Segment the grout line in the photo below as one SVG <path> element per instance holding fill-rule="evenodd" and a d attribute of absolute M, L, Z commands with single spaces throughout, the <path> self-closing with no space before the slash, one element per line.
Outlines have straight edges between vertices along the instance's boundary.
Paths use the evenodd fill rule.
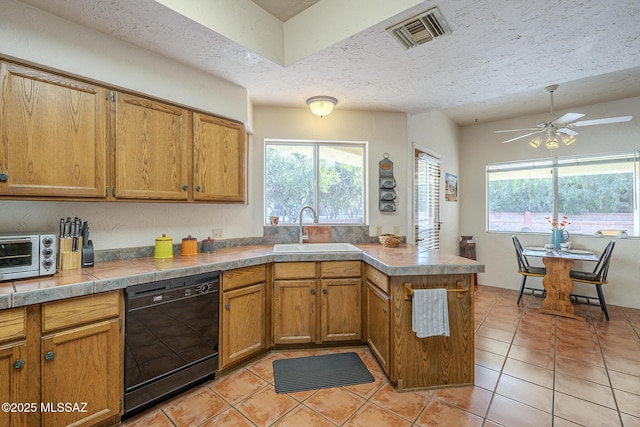
<path fill-rule="evenodd" d="M 520 309 L 522 310 L 519 318 L 518 319 L 518 323 L 514 331 L 513 335 L 509 344 L 509 348 L 506 355 L 504 356 L 504 360 L 500 369 L 497 381 L 492 392 L 491 397 L 488 404 L 483 417 L 483 426 L 487 421 L 494 422 L 488 419 L 488 415 L 494 400 L 501 377 L 510 351 L 518 329 L 520 325 L 520 322 L 524 313 L 524 309 Z M 490 309 L 487 313 L 482 322 L 483 325 L 485 321 L 489 316 L 489 315 L 496 307 L 499 299 L 503 298 L 503 293 L 501 293 L 494 301 Z M 475 380 L 474 382 L 474 388 L 475 386 Z"/>
<path fill-rule="evenodd" d="M 558 336 L 557 338 L 558 332 L 558 321 L 557 316 L 554 320 L 554 353 L 553 374 L 552 379 L 553 377 L 552 386 L 552 415 L 551 426 L 554 427 L 555 423 L 556 401 L 555 402 L 556 392 L 556 369 L 558 354 Z"/>
<path fill-rule="evenodd" d="M 603 349 L 602 344 L 600 340 L 599 331 L 595 324 L 595 321 L 592 319 L 592 324 L 600 352 L 602 357 L 605 370 L 614 402 L 615 402 L 616 408 L 621 426 L 625 425 L 624 424 L 619 406 L 617 400 L 613 385 L 610 376 L 609 370 Z M 589 313 L 591 318 L 592 318 L 591 313 L 591 309 L 589 309 Z M 628 320 L 625 314 L 625 320 L 629 321 Z"/>

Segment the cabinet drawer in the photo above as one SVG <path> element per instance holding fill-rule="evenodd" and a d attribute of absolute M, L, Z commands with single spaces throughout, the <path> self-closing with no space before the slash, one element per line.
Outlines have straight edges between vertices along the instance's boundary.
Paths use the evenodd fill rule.
<path fill-rule="evenodd" d="M 65 328 L 118 316 L 120 312 L 120 297 L 118 291 L 105 293 L 74 298 L 72 299 L 42 304 L 42 331 L 47 332 L 58 329 Z"/>
<path fill-rule="evenodd" d="M 23 338 L 26 336 L 26 307 L 4 310 L 0 311 L 0 342 Z"/>
<path fill-rule="evenodd" d="M 327 261 L 325 262 L 321 262 L 321 278 L 347 277 L 361 277 L 361 261 Z"/>
<path fill-rule="evenodd" d="M 274 264 L 274 279 L 290 279 L 311 278 L 315 278 L 316 274 L 316 262 L 291 262 L 289 263 L 278 263 Z"/>
<path fill-rule="evenodd" d="M 369 281 L 374 284 L 380 289 L 387 294 L 389 293 L 389 277 L 385 274 L 374 268 L 368 265 L 366 267 L 366 276 Z"/>
<path fill-rule="evenodd" d="M 257 265 L 254 266 L 224 271 L 222 275 L 222 289 L 226 291 L 266 281 L 266 265 Z"/>

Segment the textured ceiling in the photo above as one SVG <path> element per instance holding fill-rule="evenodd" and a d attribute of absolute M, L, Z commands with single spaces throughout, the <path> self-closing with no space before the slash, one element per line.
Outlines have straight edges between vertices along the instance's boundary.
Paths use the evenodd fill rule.
<path fill-rule="evenodd" d="M 154 0 L 22 0 L 27 4 L 206 71 L 246 88 L 253 104 L 302 107 L 307 97 L 323 94 L 339 98 L 337 109 L 394 111 L 413 113 L 441 110 L 460 125 L 548 112 L 549 98 L 543 87 L 556 83 L 561 85 L 554 97 L 556 112 L 561 113 L 572 107 L 640 95 L 640 2 L 636 0 L 527 0 L 443 0 L 439 3 L 425 1 L 286 66 L 276 63 Z M 410 50 L 405 50 L 384 30 L 390 26 L 437 5 L 453 33 Z M 279 0 L 252 0 L 275 15 L 280 8 L 272 9 L 273 5 L 293 3 Z M 323 4 L 340 6 L 337 0 L 323 0 L 305 9 L 304 14 L 312 14 Z"/>

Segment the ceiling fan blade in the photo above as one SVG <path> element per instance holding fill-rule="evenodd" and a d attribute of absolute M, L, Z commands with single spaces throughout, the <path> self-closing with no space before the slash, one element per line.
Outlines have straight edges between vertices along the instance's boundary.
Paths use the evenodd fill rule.
<path fill-rule="evenodd" d="M 564 125 L 576 120 L 585 116 L 585 114 L 579 113 L 567 113 L 562 116 L 554 121 L 553 123 L 557 125 Z"/>
<path fill-rule="evenodd" d="M 562 133 L 563 133 L 570 136 L 575 136 L 579 133 L 568 128 L 560 128 L 562 129 L 558 129 L 557 132 Z"/>
<path fill-rule="evenodd" d="M 517 129 L 501 130 L 497 130 L 493 132 L 495 133 L 513 132 L 515 131 L 531 131 L 538 130 L 541 128 L 537 127 L 535 128 L 529 128 Z"/>
<path fill-rule="evenodd" d="M 508 143 L 514 141 L 533 135 L 544 132 L 547 129 L 543 129 L 541 130 L 537 130 L 536 132 L 532 132 L 527 134 L 516 137 L 502 142 L 503 143 Z"/>
<path fill-rule="evenodd" d="M 630 121 L 632 118 L 632 116 L 621 116 L 619 117 L 615 117 L 598 119 L 588 120 L 576 122 L 570 125 L 572 127 L 577 127 L 595 125 L 615 123 L 622 122 Z"/>

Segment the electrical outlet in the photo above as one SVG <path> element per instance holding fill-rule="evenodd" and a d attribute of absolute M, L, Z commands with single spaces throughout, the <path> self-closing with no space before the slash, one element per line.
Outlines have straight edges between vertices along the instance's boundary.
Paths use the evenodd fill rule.
<path fill-rule="evenodd" d="M 212 237 L 215 239 L 223 239 L 224 237 L 224 229 L 222 228 L 213 228 L 212 231 Z"/>
<path fill-rule="evenodd" d="M 375 234 L 378 235 L 382 234 L 382 226 L 376 226 L 375 229 Z"/>
<path fill-rule="evenodd" d="M 398 226 L 394 226 L 394 234 L 399 235 L 400 233 L 400 227 Z"/>

